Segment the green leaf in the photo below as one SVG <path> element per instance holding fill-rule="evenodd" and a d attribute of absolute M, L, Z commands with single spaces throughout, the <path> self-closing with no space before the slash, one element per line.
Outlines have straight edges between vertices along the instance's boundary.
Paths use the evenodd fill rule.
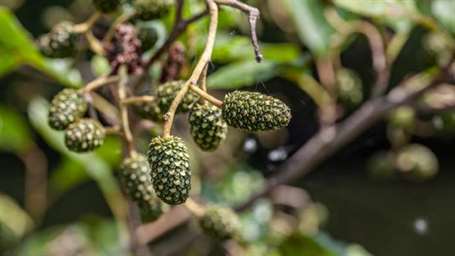
<path fill-rule="evenodd" d="M 0 223 L 7 226 L 13 232 L 16 237 L 22 237 L 33 227 L 33 222 L 29 215 L 11 198 L 8 196 L 0 193 Z"/>
<path fill-rule="evenodd" d="M 32 137 L 27 123 L 21 115 L 16 110 L 0 105 L 0 149 L 11 152 L 18 153 L 25 152 L 29 147 L 32 141 Z"/>
<path fill-rule="evenodd" d="M 311 51 L 314 54 L 319 56 L 327 53 L 330 46 L 330 40 L 333 30 L 329 25 L 324 16 L 322 3 L 318 0 L 284 0 L 286 6 L 292 17 L 297 29 L 297 32 L 300 38 Z"/>
<path fill-rule="evenodd" d="M 431 9 L 432 11 L 437 20 L 444 26 L 453 33 L 455 33 L 455 1 L 449 0 L 435 0 L 432 2 Z"/>
<path fill-rule="evenodd" d="M 212 58 L 213 62 L 225 63 L 234 61 L 255 59 L 254 52 L 250 41 L 248 38 L 240 36 L 231 36 L 224 34 L 220 34 L 217 38 Z M 261 43 L 260 46 L 265 60 L 277 62 L 292 62 L 297 60 L 300 55 L 300 50 L 298 46 L 290 43 Z M 200 41 L 198 46 L 201 51 L 204 46 L 205 41 Z"/>
<path fill-rule="evenodd" d="M 293 256 L 299 256 L 303 255 L 308 256 L 335 256 L 336 254 L 311 237 L 301 234 L 296 233 L 290 236 L 279 245 L 279 250 L 282 255 Z"/>
<path fill-rule="evenodd" d="M 254 61 L 246 61 L 244 62 L 239 62 L 230 64 L 225 66 L 221 68 L 217 71 L 209 76 L 208 82 L 208 86 L 213 89 L 234 89 L 246 86 L 254 85 L 254 84 L 268 80 L 272 78 L 278 74 L 277 64 L 269 61 L 264 61 L 261 63 L 257 63 Z"/>
<path fill-rule="evenodd" d="M 0 65 L 0 77 L 10 72 L 19 66 L 26 64 L 30 65 L 54 79 L 63 85 L 72 87 L 76 87 L 80 86 L 80 81 L 68 79 L 68 77 L 72 77 L 68 70 L 59 70 L 48 62 L 40 53 L 36 47 L 30 35 L 22 26 L 13 14 L 6 8 L 0 6 L 0 58 L 2 63 Z"/>
<path fill-rule="evenodd" d="M 51 176 L 49 180 L 49 189 L 52 196 L 54 200 L 70 190 L 75 187 L 89 180 L 90 178 L 85 170 L 84 166 L 80 163 L 67 157 L 64 157 L 55 170 L 51 171 Z"/>

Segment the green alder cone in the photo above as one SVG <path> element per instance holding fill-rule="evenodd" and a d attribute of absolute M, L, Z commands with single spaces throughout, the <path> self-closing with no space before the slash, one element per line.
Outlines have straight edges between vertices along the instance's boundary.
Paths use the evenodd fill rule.
<path fill-rule="evenodd" d="M 402 173 L 404 177 L 410 180 L 419 182 L 428 180 L 434 177 L 438 173 L 439 169 L 439 163 L 437 158 L 435 154 L 428 148 L 422 145 L 417 144 L 413 144 L 405 147 L 399 152 L 396 161 L 397 169 Z"/>
<path fill-rule="evenodd" d="M 163 84 L 159 86 L 157 91 L 157 95 L 160 100 L 159 102 L 159 106 L 164 113 L 168 111 L 173 101 L 182 87 L 185 83 L 185 81 L 172 81 Z M 185 113 L 191 110 L 194 104 L 199 100 L 199 96 L 195 93 L 191 91 L 188 91 L 179 106 L 177 112 L 181 113 Z"/>
<path fill-rule="evenodd" d="M 226 240 L 230 239 L 235 238 L 239 235 L 240 229 L 240 222 L 238 217 L 231 209 L 217 206 L 209 206 L 206 210 L 203 216 L 199 220 L 199 225 L 205 234 L 209 236 L 218 240 Z"/>
<path fill-rule="evenodd" d="M 50 58 L 65 58 L 74 56 L 77 50 L 76 45 L 78 36 L 72 30 L 72 24 L 69 22 L 63 22 L 58 24 L 47 34 L 41 36 L 38 40 L 38 47 L 43 55 Z"/>
<path fill-rule="evenodd" d="M 121 165 L 120 182 L 124 190 L 132 200 L 136 202 L 140 208 L 142 219 L 148 222 L 153 221 L 160 217 L 163 212 L 163 204 L 156 196 L 153 189 L 151 178 L 151 171 L 146 156 L 137 153 L 125 159 Z"/>
<path fill-rule="evenodd" d="M 195 142 L 202 150 L 207 151 L 213 151 L 217 149 L 221 143 L 226 137 L 228 129 L 227 123 L 223 120 L 222 115 L 222 111 L 217 107 L 212 105 L 206 104 L 196 104 L 190 113 L 189 117 L 189 121 L 191 128 L 191 134 Z"/>
<path fill-rule="evenodd" d="M 154 121 L 154 122 L 161 123 L 164 121 L 164 114 L 159 105 L 157 102 L 140 102 L 142 103 L 138 103 L 134 104 L 134 108 L 137 114 L 143 118 Z"/>
<path fill-rule="evenodd" d="M 121 1 L 122 0 L 93 0 L 93 4 L 98 11 L 104 13 L 110 13 L 116 11 L 120 5 Z"/>
<path fill-rule="evenodd" d="M 188 149 L 181 138 L 170 136 L 168 137 L 156 137 L 150 142 L 148 153 L 148 159 L 151 169 L 152 184 L 156 194 L 161 200 L 170 205 L 176 205 L 184 203 L 188 197 L 191 187 L 191 174 Z"/>
<path fill-rule="evenodd" d="M 174 1 L 172 0 L 133 0 L 133 6 L 137 14 L 137 18 L 141 20 L 149 20 L 158 19 L 162 17 L 168 13 L 171 7 L 174 3 Z"/>
<path fill-rule="evenodd" d="M 68 149 L 74 152 L 81 153 L 89 152 L 94 150 L 102 145 L 104 141 L 105 135 L 105 131 L 102 125 L 97 121 L 90 119 L 83 119 L 71 124 L 65 131 L 65 144 Z"/>
<path fill-rule="evenodd" d="M 226 95 L 222 110 L 223 117 L 229 126 L 236 128 L 244 129 L 250 131 L 263 131 L 279 129 L 285 127 L 289 124 L 291 117 L 291 110 L 285 103 L 280 100 L 270 96 L 255 92 L 235 91 Z"/>
<path fill-rule="evenodd" d="M 55 96 L 52 100 L 50 107 L 48 116 L 48 120 L 50 127 L 56 130 L 63 130 L 67 128 L 70 124 L 75 122 L 84 116 L 88 108 L 88 104 L 80 93 L 73 89 L 64 89 Z"/>

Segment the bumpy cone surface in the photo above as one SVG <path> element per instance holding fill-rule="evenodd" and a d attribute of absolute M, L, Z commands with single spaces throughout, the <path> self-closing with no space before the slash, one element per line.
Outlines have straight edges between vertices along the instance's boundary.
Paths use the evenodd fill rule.
<path fill-rule="evenodd" d="M 240 223 L 238 217 L 231 209 L 222 207 L 212 206 L 207 208 L 205 213 L 199 220 L 199 224 L 202 230 L 208 235 L 216 239 L 221 240 L 225 240 L 229 239 L 234 238 L 238 235 L 240 227 Z"/>
<path fill-rule="evenodd" d="M 114 11 L 118 8 L 120 4 L 120 0 L 93 0 L 93 4 L 97 10 L 103 13 L 109 13 Z"/>
<path fill-rule="evenodd" d="M 84 115 L 88 108 L 87 103 L 83 97 L 76 90 L 72 89 L 64 89 L 55 96 L 52 101 L 50 106 L 48 118 L 49 124 L 53 129 L 59 130 L 63 130 L 67 128 L 70 124 L 75 122 L 79 119 Z"/>
<path fill-rule="evenodd" d="M 144 25 L 139 25 L 138 30 L 138 36 L 141 42 L 141 47 L 144 52 L 150 50 L 156 43 L 158 39 L 158 33 L 155 28 L 156 27 L 148 27 Z"/>
<path fill-rule="evenodd" d="M 189 195 L 191 187 L 191 175 L 188 150 L 182 139 L 172 136 L 168 137 L 157 137 L 152 140 L 149 146 L 148 156 L 148 160 L 151 168 L 151 172 L 153 187 L 158 197 L 167 204 L 176 205 L 185 202 Z"/>
<path fill-rule="evenodd" d="M 169 10 L 173 3 L 173 1 L 171 0 L 134 0 L 133 5 L 137 13 L 137 17 L 142 20 L 149 20 L 156 19 L 160 18 L 168 13 Z"/>
<path fill-rule="evenodd" d="M 189 121 L 191 128 L 191 133 L 194 140 L 199 147 L 203 150 L 208 151 L 212 151 L 217 149 L 220 144 L 226 137 L 228 129 L 227 124 L 222 117 L 222 111 L 215 106 L 207 104 L 197 104 L 192 110 L 189 116 Z"/>
<path fill-rule="evenodd" d="M 101 124 L 95 120 L 89 119 L 83 119 L 71 124 L 65 131 L 65 144 L 69 150 L 80 153 L 88 152 L 93 150 L 99 147 L 103 144 L 105 136 L 105 131 Z"/>
<path fill-rule="evenodd" d="M 285 127 L 289 124 L 291 117 L 291 112 L 288 106 L 280 100 L 257 92 L 235 91 L 226 95 L 223 106 L 223 117 L 229 126 L 244 129 L 251 131 L 262 131 L 278 129 Z"/>
<path fill-rule="evenodd" d="M 168 111 L 174 99 L 184 84 L 184 81 L 171 81 L 159 86 L 158 88 L 157 95 L 160 99 L 159 104 L 160 107 L 163 112 L 164 113 Z M 190 111 L 193 105 L 199 100 L 199 96 L 190 90 L 185 96 L 179 106 L 176 112 L 182 112 L 184 113 Z"/>
<path fill-rule="evenodd" d="M 38 40 L 38 46 L 42 54 L 50 58 L 63 58 L 72 57 L 76 51 L 76 47 L 77 35 L 71 31 L 72 29 L 72 24 L 68 22 L 62 22 L 54 27 L 49 33 L 41 36 Z"/>
<path fill-rule="evenodd" d="M 121 166 L 120 181 L 128 196 L 137 203 L 141 211 L 144 221 L 152 221 L 158 218 L 163 212 L 161 201 L 156 196 L 153 190 L 151 179 L 151 171 L 146 157 L 141 154 L 135 154 L 124 160 Z"/>
<path fill-rule="evenodd" d="M 159 106 L 157 102 L 142 102 L 140 103 L 136 103 L 134 106 L 137 113 L 143 118 L 151 120 L 155 122 L 159 122 L 160 123 L 164 121 L 164 114 Z"/>
<path fill-rule="evenodd" d="M 417 144 L 413 144 L 405 147 L 399 152 L 396 161 L 397 169 L 403 173 L 404 177 L 408 179 L 414 181 L 424 181 L 432 178 L 438 173 L 439 169 L 439 163 L 437 158 L 435 154 L 428 148 L 424 146 Z"/>

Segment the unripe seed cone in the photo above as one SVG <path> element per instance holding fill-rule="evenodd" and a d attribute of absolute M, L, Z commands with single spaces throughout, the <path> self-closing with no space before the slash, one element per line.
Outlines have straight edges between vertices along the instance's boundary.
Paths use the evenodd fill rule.
<path fill-rule="evenodd" d="M 217 206 L 209 206 L 206 210 L 203 216 L 199 220 L 199 224 L 204 233 L 216 239 L 221 240 L 226 240 L 234 238 L 238 236 L 240 227 L 240 222 L 238 217 L 231 209 Z"/>
<path fill-rule="evenodd" d="M 151 120 L 155 122 L 159 122 L 160 123 L 164 121 L 164 114 L 159 106 L 157 102 L 140 102 L 142 103 L 138 103 L 134 104 L 134 108 L 139 115 L 143 118 Z"/>
<path fill-rule="evenodd" d="M 83 116 L 86 112 L 88 107 L 87 103 L 83 97 L 76 90 L 72 89 L 64 89 L 55 96 L 52 101 L 50 107 L 49 111 L 48 120 L 50 127 L 56 130 L 63 130 L 67 128 L 70 124 L 75 122 Z"/>
<path fill-rule="evenodd" d="M 172 81 L 161 85 L 158 87 L 157 96 L 160 98 L 159 105 L 163 113 L 167 112 L 178 93 L 185 83 L 184 81 Z M 181 112 L 185 113 L 191 110 L 194 104 L 199 100 L 199 96 L 192 91 L 188 91 L 177 109 L 177 112 Z"/>
<path fill-rule="evenodd" d="M 206 104 L 196 104 L 193 108 L 189 116 L 189 121 L 191 128 L 191 133 L 193 138 L 196 143 L 202 150 L 207 151 L 213 151 L 217 149 L 220 144 L 226 137 L 227 131 L 228 131 L 227 124 L 222 117 L 222 111 L 217 107 L 212 105 Z"/>
<path fill-rule="evenodd" d="M 288 106 L 280 100 L 273 97 L 254 92 L 239 91 L 235 91 L 226 95 L 223 106 L 223 117 L 228 125 L 236 128 L 245 129 L 249 131 L 262 131 L 278 129 L 285 127 L 289 124 L 291 117 L 291 112 Z"/>
<path fill-rule="evenodd" d="M 144 25 L 139 25 L 138 28 L 138 36 L 141 42 L 141 47 L 144 52 L 150 50 L 156 43 L 158 39 L 158 33 L 155 27 L 148 26 Z"/>
<path fill-rule="evenodd" d="M 104 141 L 105 135 L 105 131 L 102 125 L 98 122 L 94 120 L 90 119 L 83 119 L 71 124 L 65 131 L 65 144 L 69 150 L 76 152 L 81 153 L 92 151 L 102 145 Z"/>
<path fill-rule="evenodd" d="M 121 166 L 120 181 L 123 188 L 130 198 L 138 204 L 144 221 L 152 221 L 158 218 L 163 213 L 163 206 L 160 200 L 156 196 L 153 190 L 151 179 L 150 168 L 147 159 L 144 155 L 135 153 L 130 157 L 124 160 Z"/>
<path fill-rule="evenodd" d="M 161 200 L 168 204 L 175 205 L 184 203 L 188 197 L 191 187 L 191 175 L 188 150 L 182 139 L 172 136 L 167 137 L 156 137 L 150 142 L 148 153 L 148 159 L 151 169 L 152 184 L 156 194 Z"/>
<path fill-rule="evenodd" d="M 168 13 L 168 12 L 170 8 L 174 2 L 171 0 L 134 0 L 133 3 L 133 7 L 134 7 L 137 14 L 137 17 L 141 20 L 151 20 L 160 18 Z"/>
<path fill-rule="evenodd" d="M 110 13 L 114 11 L 118 8 L 120 4 L 120 0 L 93 0 L 93 4 L 97 10 L 103 13 Z"/>
<path fill-rule="evenodd" d="M 68 22 L 63 22 L 58 24 L 47 34 L 41 36 L 38 40 L 38 46 L 42 54 L 50 58 L 63 58 L 72 57 L 76 52 L 76 46 L 77 36 L 72 30 L 72 24 Z"/>

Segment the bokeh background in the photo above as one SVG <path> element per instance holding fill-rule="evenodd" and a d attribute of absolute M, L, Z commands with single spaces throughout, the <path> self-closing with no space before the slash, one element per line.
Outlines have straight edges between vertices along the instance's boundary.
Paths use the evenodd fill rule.
<path fill-rule="evenodd" d="M 16 252 L 20 255 L 39 255 L 54 244 L 70 247 L 76 244 L 90 244 L 92 253 L 75 255 L 123 255 L 115 250 L 122 244 L 118 240 L 112 207 L 118 193 L 113 173 L 120 159 L 120 143 L 114 136 L 96 153 L 85 158 L 76 158 L 62 149 L 61 143 L 46 125 L 46 101 L 62 88 L 62 82 L 57 82 L 55 72 L 72 81 L 90 80 L 94 69 L 102 69 L 103 65 L 87 57 L 78 63 L 76 72 L 63 60 L 54 62 L 45 67 L 37 60 L 28 59 L 14 51 L 15 59 L 9 57 L 5 42 L 15 39 L 4 29 L 9 23 L 5 9 L 1 10 L 0 22 L 0 63 L 0 86 L 0 221 L 14 222 L 16 234 L 24 234 Z M 455 185 L 452 129 L 441 136 L 414 136 L 411 141 L 428 146 L 439 158 L 439 174 L 424 182 L 412 182 L 399 178 L 377 179 L 368 172 L 368 161 L 377 151 L 390 149 L 386 122 L 381 122 L 332 157 L 303 179 L 294 181 L 298 194 L 312 202 L 297 213 L 288 206 L 280 206 L 282 218 L 293 218 L 306 235 L 283 238 L 290 227 L 275 220 L 270 200 L 263 200 L 242 216 L 247 236 L 255 247 L 248 252 L 252 255 L 290 255 L 401 255 L 449 255 L 453 252 L 451 240 L 455 226 L 453 198 L 455 194 Z M 292 107 L 293 119 L 288 129 L 270 133 L 250 134 L 232 130 L 225 146 L 213 154 L 202 153 L 192 144 L 194 165 L 204 179 L 196 180 L 204 199 L 235 205 L 243 201 L 270 176 L 275 174 L 276 168 L 305 143 L 319 129 L 317 106 L 305 91 L 305 84 L 313 77 L 317 79 L 313 57 L 323 53 L 334 30 L 324 16 L 325 9 L 334 8 L 330 0 L 258 0 L 248 2 L 261 10 L 263 15 L 259 27 L 259 35 L 266 58 L 262 64 L 255 64 L 248 37 L 247 19 L 239 12 L 223 8 L 218 39 L 210 72 L 209 85 L 219 97 L 230 90 L 239 88 L 258 91 L 280 97 Z M 337 1 L 340 15 L 346 19 L 366 19 L 376 25 L 387 39 L 401 35 L 402 47 L 392 68 L 391 86 L 408 75 L 424 70 L 438 61 L 434 53 L 425 43 L 430 29 L 412 19 L 390 16 L 388 12 L 410 10 L 436 20 L 449 30 L 455 28 L 455 4 L 449 0 L 376 0 L 369 0 L 360 5 L 349 6 L 350 1 Z M 61 20 L 84 21 L 93 11 L 89 0 L 0 0 L 0 5 L 10 10 L 30 36 L 36 38 Z M 157 255 L 222 255 L 224 249 L 215 243 L 206 244 L 206 239 L 189 224 L 174 230 L 150 245 Z M 368 41 L 362 35 L 355 35 L 342 47 L 341 62 L 345 68 L 353 70 L 361 79 L 363 95 L 368 95 L 375 78 Z M 187 48 L 188 70 L 204 43 L 207 19 L 192 27 L 182 39 Z M 184 119 L 178 119 L 178 132 L 191 142 Z M 196 13 L 202 1 L 190 1 L 189 13 Z M 168 30 L 172 20 L 169 16 L 160 23 L 164 31 Z M 305 75 L 293 80 L 296 73 Z M 145 148 L 148 136 L 141 142 Z"/>

